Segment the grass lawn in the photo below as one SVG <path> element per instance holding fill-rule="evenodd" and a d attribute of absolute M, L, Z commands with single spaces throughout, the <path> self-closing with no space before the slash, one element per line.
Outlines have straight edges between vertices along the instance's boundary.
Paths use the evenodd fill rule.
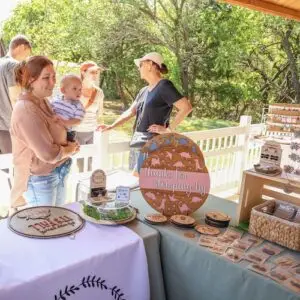
<path fill-rule="evenodd" d="M 177 128 L 178 132 L 185 132 L 205 130 L 221 128 L 225 127 L 238 126 L 238 123 L 232 121 L 212 119 L 203 118 L 201 119 L 194 117 L 186 118 Z M 104 106 L 105 106 L 105 110 L 103 118 L 103 122 L 108 125 L 113 123 L 119 116 L 122 112 L 122 106 L 120 101 L 105 101 Z M 130 136 L 132 133 L 134 118 L 129 121 L 122 126 L 115 129 L 124 133 Z"/>

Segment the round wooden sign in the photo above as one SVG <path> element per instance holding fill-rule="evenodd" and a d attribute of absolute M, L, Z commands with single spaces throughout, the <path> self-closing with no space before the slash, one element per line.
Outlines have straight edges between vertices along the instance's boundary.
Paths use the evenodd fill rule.
<path fill-rule="evenodd" d="M 156 137 L 150 141 L 156 144 L 158 150 L 152 150 L 148 152 L 148 156 L 144 161 L 140 173 L 140 188 L 143 195 L 146 200 L 154 209 L 167 216 L 182 214 L 187 215 L 193 212 L 203 205 L 208 196 L 210 187 L 210 180 L 208 172 L 204 162 L 203 156 L 198 146 L 192 141 L 185 137 L 186 143 L 182 144 L 178 142 L 161 146 L 156 141 L 158 137 Z M 177 134 L 171 134 L 175 136 L 172 139 L 169 133 L 167 138 L 172 141 L 178 141 Z M 165 141 L 161 136 L 160 140 Z"/>
<path fill-rule="evenodd" d="M 62 207 L 46 206 L 39 206 L 37 207 L 29 207 L 17 212 L 10 217 L 8 221 L 8 225 L 11 230 L 16 233 L 27 237 L 38 238 L 54 238 L 73 234 L 79 230 L 83 227 L 85 221 L 76 213 L 71 210 Z"/>

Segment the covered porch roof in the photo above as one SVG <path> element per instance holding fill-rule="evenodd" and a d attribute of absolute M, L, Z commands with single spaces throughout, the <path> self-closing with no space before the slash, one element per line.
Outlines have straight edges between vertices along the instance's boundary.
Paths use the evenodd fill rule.
<path fill-rule="evenodd" d="M 226 2 L 231 4 L 238 5 L 252 9 L 286 18 L 295 20 L 300 21 L 300 0 L 218 0 L 221 2 Z"/>

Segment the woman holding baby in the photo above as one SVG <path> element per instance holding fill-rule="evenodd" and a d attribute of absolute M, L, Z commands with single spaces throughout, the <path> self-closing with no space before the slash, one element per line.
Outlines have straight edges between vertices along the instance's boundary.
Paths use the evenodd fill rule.
<path fill-rule="evenodd" d="M 26 61 L 19 63 L 15 70 L 16 80 L 23 90 L 13 110 L 11 124 L 11 132 L 13 148 L 14 174 L 14 182 L 11 194 L 11 207 L 14 208 L 27 204 L 31 206 L 36 205 L 61 205 L 64 201 L 64 182 L 69 170 L 71 163 L 70 157 L 80 150 L 78 142 L 67 142 L 67 129 L 62 123 L 57 121 L 57 117 L 54 113 L 47 99 L 51 95 L 56 82 L 55 71 L 53 67 L 53 63 L 46 56 L 32 56 Z"/>

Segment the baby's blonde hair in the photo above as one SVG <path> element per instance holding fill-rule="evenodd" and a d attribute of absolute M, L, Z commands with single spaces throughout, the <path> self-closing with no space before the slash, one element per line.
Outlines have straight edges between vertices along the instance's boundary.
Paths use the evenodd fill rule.
<path fill-rule="evenodd" d="M 79 76 L 78 76 L 74 74 L 68 74 L 63 76 L 60 83 L 60 87 L 63 88 L 67 86 L 72 80 L 77 80 L 81 83 L 82 81 Z"/>

